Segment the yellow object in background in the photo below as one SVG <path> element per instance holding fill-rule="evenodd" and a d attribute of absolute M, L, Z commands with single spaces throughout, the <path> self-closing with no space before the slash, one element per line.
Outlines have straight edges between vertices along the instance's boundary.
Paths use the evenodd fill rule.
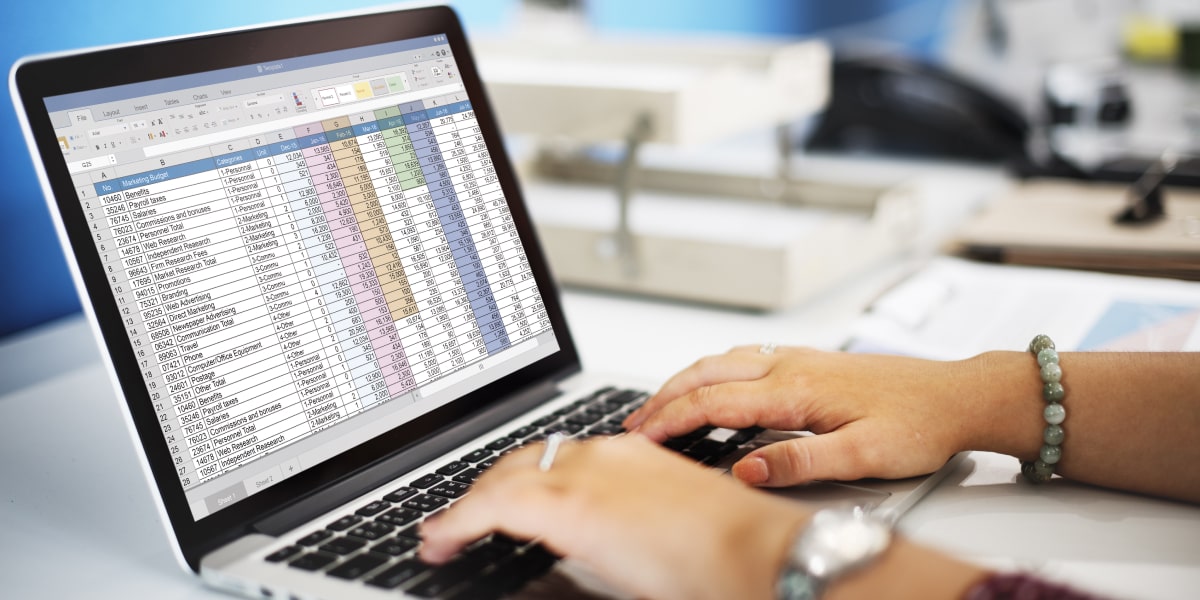
<path fill-rule="evenodd" d="M 1179 52 L 1179 28 L 1176 24 L 1166 20 L 1144 16 L 1129 17 L 1123 28 L 1122 41 L 1128 57 L 1139 61 L 1164 62 L 1173 61 Z"/>

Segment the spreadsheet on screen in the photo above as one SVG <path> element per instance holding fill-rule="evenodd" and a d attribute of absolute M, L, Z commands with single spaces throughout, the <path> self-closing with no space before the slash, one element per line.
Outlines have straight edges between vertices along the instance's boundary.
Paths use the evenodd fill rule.
<path fill-rule="evenodd" d="M 426 37 L 51 97 L 45 101 L 107 278 L 194 518 L 208 515 L 559 349 L 473 108 L 444 35 Z"/>

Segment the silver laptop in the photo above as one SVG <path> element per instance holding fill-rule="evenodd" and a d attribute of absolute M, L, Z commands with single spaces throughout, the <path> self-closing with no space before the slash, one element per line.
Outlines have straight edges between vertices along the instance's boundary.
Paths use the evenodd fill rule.
<path fill-rule="evenodd" d="M 9 84 L 60 236 L 179 562 L 213 586 L 254 598 L 498 597 L 519 591 L 559 562 L 537 543 L 494 536 L 479 541 L 448 565 L 433 567 L 416 560 L 417 524 L 470 491 L 471 483 L 505 452 L 558 430 L 579 437 L 619 434 L 622 419 L 645 398 L 642 387 L 585 375 L 460 24 L 449 8 L 425 8 L 311 21 L 25 59 L 13 67 Z M 935 482 L 923 479 L 866 486 L 809 486 L 786 492 L 807 498 L 860 502 L 895 516 Z M 668 445 L 700 462 L 719 467 L 780 433 L 702 429 Z"/>

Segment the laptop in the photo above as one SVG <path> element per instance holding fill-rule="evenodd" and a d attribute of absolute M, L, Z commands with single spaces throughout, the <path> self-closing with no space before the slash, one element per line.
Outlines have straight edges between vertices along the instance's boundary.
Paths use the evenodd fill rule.
<path fill-rule="evenodd" d="M 505 453 L 556 431 L 579 437 L 619 434 L 621 420 L 645 399 L 647 388 L 585 374 L 461 26 L 451 8 L 431 7 L 313 20 L 24 59 L 13 67 L 9 85 L 63 246 L 179 563 L 215 587 L 253 598 L 496 597 L 519 591 L 560 562 L 537 543 L 490 535 L 445 566 L 433 567 L 415 559 L 418 523 L 468 493 L 472 482 Z M 667 443 L 674 450 L 719 468 L 780 433 L 706 428 Z M 787 493 L 861 503 L 898 515 L 937 480 L 927 478 L 867 486 L 810 486 Z"/>

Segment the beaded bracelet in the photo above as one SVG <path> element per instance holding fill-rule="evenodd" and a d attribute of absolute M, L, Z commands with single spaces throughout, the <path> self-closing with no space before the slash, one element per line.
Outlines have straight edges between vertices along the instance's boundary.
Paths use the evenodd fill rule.
<path fill-rule="evenodd" d="M 1046 403 L 1043 415 L 1047 425 L 1043 433 L 1044 444 L 1040 450 L 1038 459 L 1034 461 L 1022 461 L 1021 472 L 1031 483 L 1040 483 L 1050 480 L 1062 454 L 1061 444 L 1064 438 L 1064 431 L 1061 425 L 1065 419 L 1066 411 L 1061 403 L 1066 393 L 1061 383 L 1062 370 L 1059 364 L 1059 357 L 1053 341 L 1048 336 L 1039 334 L 1030 342 L 1029 350 L 1036 358 L 1043 383 L 1043 398 Z"/>

